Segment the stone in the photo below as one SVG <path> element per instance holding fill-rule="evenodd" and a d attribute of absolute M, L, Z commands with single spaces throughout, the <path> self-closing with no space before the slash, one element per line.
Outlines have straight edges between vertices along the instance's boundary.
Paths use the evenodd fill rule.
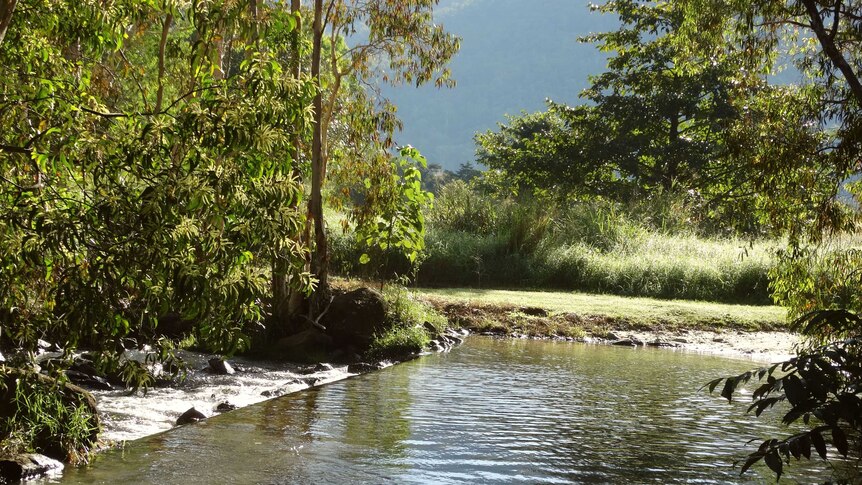
<path fill-rule="evenodd" d="M 612 332 L 607 332 L 603 337 L 607 340 L 614 341 L 621 340 L 621 337 L 616 334 Z"/>
<path fill-rule="evenodd" d="M 612 342 L 611 341 L 611 345 L 620 346 L 625 346 L 636 347 L 637 343 L 632 339 L 619 339 Z"/>
<path fill-rule="evenodd" d="M 208 360 L 209 368 L 213 373 L 220 375 L 232 375 L 236 372 L 231 365 L 224 359 L 219 357 L 215 357 Z"/>
<path fill-rule="evenodd" d="M 177 418 L 176 425 L 179 426 L 194 423 L 207 418 L 205 415 L 199 411 L 193 406 Z"/>
<path fill-rule="evenodd" d="M 323 379 L 316 377 L 307 377 L 300 379 L 303 382 L 308 385 L 308 386 L 313 387 L 317 385 L 323 381 Z"/>
<path fill-rule="evenodd" d="M 334 367 L 330 364 L 326 363 L 318 363 L 314 368 L 315 373 L 316 372 L 326 372 L 333 371 Z"/>
<path fill-rule="evenodd" d="M 87 388 L 102 390 L 113 390 L 113 387 L 105 378 L 95 375 L 88 374 L 80 371 L 70 369 L 65 371 L 65 374 L 73 384 Z"/>
<path fill-rule="evenodd" d="M 379 365 L 375 364 L 368 363 L 362 362 L 351 364 L 347 366 L 347 372 L 353 374 L 360 374 L 374 371 L 380 369 Z"/>
<path fill-rule="evenodd" d="M 63 469 L 65 465 L 58 461 L 40 454 L 23 454 L 19 455 L 5 456 L 0 457 L 0 483 L 10 483 L 37 478 L 42 476 L 59 474 Z"/>
<path fill-rule="evenodd" d="M 462 336 L 460 334 L 453 331 L 447 331 L 445 335 L 450 341 L 453 345 L 460 345 L 462 344 L 464 340 Z"/>
<path fill-rule="evenodd" d="M 678 344 L 671 342 L 656 340 L 657 341 L 649 342 L 647 344 L 648 346 L 662 348 L 671 348 L 676 347 L 679 345 Z"/>
<path fill-rule="evenodd" d="M 332 338 L 328 335 L 316 329 L 313 328 L 279 339 L 275 346 L 279 353 L 283 354 L 287 358 L 298 356 L 313 354 L 327 353 L 332 346 Z"/>
<path fill-rule="evenodd" d="M 215 411 L 220 413 L 225 412 L 232 411 L 238 408 L 237 407 L 237 406 L 228 402 L 223 402 L 221 403 L 220 403 L 216 406 Z"/>
<path fill-rule="evenodd" d="M 180 339 L 191 333 L 194 329 L 195 324 L 194 321 L 182 318 L 180 314 L 176 312 L 170 312 L 159 317 L 157 324 L 156 330 L 159 334 L 172 339 Z"/>
<path fill-rule="evenodd" d="M 384 299 L 380 293 L 369 288 L 360 288 L 349 292 L 335 296 L 331 302 L 327 311 L 322 317 L 321 322 L 326 329 L 326 334 L 330 336 L 337 347 L 355 347 L 361 352 L 368 348 L 374 334 L 381 332 L 385 329 L 385 320 L 386 312 Z"/>

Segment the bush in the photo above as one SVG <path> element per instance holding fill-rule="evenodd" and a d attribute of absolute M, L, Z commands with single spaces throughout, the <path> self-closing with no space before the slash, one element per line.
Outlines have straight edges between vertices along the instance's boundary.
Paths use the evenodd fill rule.
<path fill-rule="evenodd" d="M 447 320 L 429 305 L 416 299 L 415 295 L 400 286 L 388 286 L 383 293 L 386 304 L 386 330 L 373 338 L 365 357 L 372 359 L 396 359 L 420 352 L 428 345 L 432 337 L 429 333 L 428 326 L 433 327 L 436 333 L 442 333 L 447 325 Z"/>
<path fill-rule="evenodd" d="M 99 426 L 94 400 L 87 392 L 70 384 L 63 383 L 34 372 L 0 366 L 0 437 L 0 452 L 12 454 L 26 452 L 35 452 L 72 462 L 86 461 L 90 449 L 96 442 Z"/>

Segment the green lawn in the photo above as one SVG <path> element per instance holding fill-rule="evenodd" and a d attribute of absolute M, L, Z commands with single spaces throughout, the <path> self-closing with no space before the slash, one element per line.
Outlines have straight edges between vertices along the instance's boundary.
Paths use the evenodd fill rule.
<path fill-rule="evenodd" d="M 762 306 L 736 305 L 696 301 L 670 300 L 563 292 L 455 289 L 418 289 L 420 294 L 433 299 L 486 307 L 539 307 L 555 314 L 575 314 L 586 317 L 602 317 L 616 321 L 630 322 L 633 326 L 704 329 L 738 328 L 753 330 L 786 328 L 786 314 L 784 309 L 776 306 Z"/>

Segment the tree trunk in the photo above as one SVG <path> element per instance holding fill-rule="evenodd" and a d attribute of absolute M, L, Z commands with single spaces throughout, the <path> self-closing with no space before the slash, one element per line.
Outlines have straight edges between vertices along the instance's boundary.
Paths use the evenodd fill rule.
<path fill-rule="evenodd" d="M 290 281 L 289 269 L 274 262 L 272 270 L 272 289 L 273 299 L 271 307 L 272 317 L 279 328 L 290 334 L 300 329 L 291 327 L 292 318 L 300 312 L 303 304 L 303 296 L 301 292 L 291 288 Z M 297 24 L 291 35 L 291 57 L 290 69 L 294 78 L 299 79 L 301 75 L 301 59 L 300 46 L 302 31 L 301 17 L 297 17 Z M 294 159 L 292 167 L 292 176 L 301 183 L 302 175 L 299 169 L 299 160 L 302 153 L 301 136 L 299 131 L 302 123 L 298 120 L 295 126 L 296 132 L 293 140 L 294 154 Z M 300 11 L 301 0 L 291 0 L 291 13 L 296 14 Z M 296 208 L 299 202 L 296 200 L 290 203 L 292 208 Z M 302 241 L 303 237 L 302 231 L 295 236 Z"/>
<path fill-rule="evenodd" d="M 313 296 L 311 302 L 310 312 L 312 316 L 317 313 L 320 302 L 324 300 L 329 291 L 328 284 L 328 248 L 323 217 L 322 188 L 325 177 L 326 162 L 322 144 L 323 144 L 322 94 L 320 84 L 320 71 L 323 24 L 322 14 L 323 0 L 314 0 L 313 42 L 311 76 L 318 85 L 318 90 L 313 101 L 314 119 L 313 128 L 311 161 L 312 171 L 311 194 L 309 209 L 309 217 L 313 221 L 314 237 L 314 247 L 311 260 L 311 269 L 318 279 L 318 287 Z"/>
<path fill-rule="evenodd" d="M 156 113 L 161 112 L 163 104 L 164 85 L 165 65 L 165 52 L 168 36 L 173 20 L 173 16 L 169 13 L 166 17 L 163 23 L 158 56 L 158 85 L 155 110 L 152 110 Z"/>
<path fill-rule="evenodd" d="M 682 154 L 677 152 L 680 148 L 679 137 L 679 117 L 675 113 L 670 119 L 669 136 L 668 140 L 669 150 L 666 154 L 668 158 L 664 164 L 663 171 L 660 178 L 664 192 L 668 192 L 672 189 L 674 181 L 678 178 L 679 165 L 679 161 Z"/>
<path fill-rule="evenodd" d="M 303 23 L 300 15 L 301 4 L 301 0 L 291 0 L 291 13 L 295 15 L 297 21 L 295 29 L 291 37 L 293 58 L 292 71 L 295 79 L 299 79 L 302 73 L 302 69 L 300 45 L 301 45 Z M 299 168 L 299 161 L 303 152 L 301 132 L 302 124 L 301 120 L 297 120 L 295 128 L 296 132 L 293 142 L 294 148 L 294 162 L 292 168 L 294 178 L 298 181 L 302 181 L 302 174 Z M 287 310 L 286 308 L 287 315 L 292 316 L 299 314 L 304 303 L 304 297 L 302 292 L 296 290 L 292 290 L 288 287 L 284 289 L 288 293 Z M 296 236 L 302 240 L 302 232 Z M 295 203 L 295 206 L 299 204 L 298 198 Z"/>
<path fill-rule="evenodd" d="M 11 21 L 14 9 L 17 3 L 17 0 L 0 0 L 0 45 L 2 43 Z"/>

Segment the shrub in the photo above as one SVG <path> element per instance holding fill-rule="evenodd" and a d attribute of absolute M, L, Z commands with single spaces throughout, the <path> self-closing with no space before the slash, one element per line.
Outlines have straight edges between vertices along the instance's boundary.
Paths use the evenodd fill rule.
<path fill-rule="evenodd" d="M 99 427 L 94 398 L 81 389 L 34 372 L 0 366 L 0 436 L 4 436 L 0 444 L 0 453 L 36 452 L 73 462 L 86 461 L 89 451 L 96 441 Z"/>
<path fill-rule="evenodd" d="M 427 346 L 432 337 L 429 333 L 428 326 L 435 328 L 434 333 L 440 333 L 444 331 L 447 325 L 447 320 L 429 305 L 416 299 L 415 295 L 402 287 L 390 285 L 386 287 L 383 294 L 386 305 L 386 330 L 379 334 L 375 335 L 365 356 L 372 359 L 396 359 L 420 352 Z"/>

